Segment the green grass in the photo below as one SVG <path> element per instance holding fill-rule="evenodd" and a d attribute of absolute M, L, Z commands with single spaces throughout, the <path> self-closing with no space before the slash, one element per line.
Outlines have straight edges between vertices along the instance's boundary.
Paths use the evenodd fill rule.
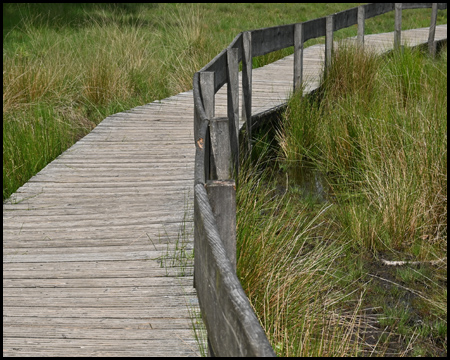
<path fill-rule="evenodd" d="M 447 140 L 446 131 L 447 109 L 447 51 L 445 47 L 435 60 L 420 51 L 409 49 L 380 58 L 343 45 L 334 55 L 333 65 L 323 80 L 321 90 L 314 95 L 302 97 L 301 91 L 293 95 L 277 129 L 275 150 L 268 148 L 274 141 L 261 135 L 255 147 L 259 161 L 242 172 L 238 194 L 238 272 L 242 283 L 278 355 L 288 356 L 411 355 L 446 356 L 447 261 L 431 266 L 427 261 L 445 258 L 447 233 Z M 326 198 L 307 195 L 301 174 L 306 168 L 312 168 L 324 177 Z M 385 266 L 380 259 L 393 260 L 422 261 L 420 265 Z"/>
<path fill-rule="evenodd" d="M 353 337 L 361 327 L 360 320 L 355 316 L 360 308 L 360 303 L 349 296 L 354 291 L 362 296 L 361 290 L 352 288 L 349 283 L 337 286 L 337 282 L 343 279 L 336 265 L 345 254 L 349 245 L 335 233 L 335 224 L 325 216 L 331 211 L 330 205 L 317 204 L 314 199 L 299 201 L 300 195 L 278 185 L 271 171 L 267 170 L 268 163 L 260 162 L 255 165 L 244 164 L 240 172 L 239 186 L 237 194 L 237 266 L 239 279 L 272 345 L 278 356 L 324 356 L 355 355 L 359 352 Z M 264 159 L 264 139 L 258 146 L 263 149 L 260 159 Z M 355 273 L 355 282 L 361 277 Z"/>
<path fill-rule="evenodd" d="M 192 75 L 226 47 L 240 31 L 310 20 L 352 7 L 356 4 L 176 4 L 20 4 L 3 4 L 3 199 L 7 198 L 19 187 L 62 152 L 94 128 L 105 116 L 192 89 Z M 403 12 L 403 29 L 428 25 L 430 9 Z M 367 33 L 393 30 L 393 14 L 387 14 L 375 19 L 368 19 L 366 26 Z M 292 53 L 292 48 L 254 58 L 254 66 L 261 66 Z M 356 35 L 356 26 L 336 32 L 337 39 Z M 439 11 L 438 24 L 446 23 L 446 11 Z M 308 41 L 307 46 L 324 41 L 322 39 Z"/>
<path fill-rule="evenodd" d="M 378 99 L 378 112 L 360 128 L 357 116 L 350 116 L 353 100 L 349 98 L 338 104 L 335 98 L 327 108 L 317 102 L 310 115 L 320 114 L 326 121 L 325 112 L 336 114 L 330 121 L 302 124 L 304 131 L 312 135 L 324 131 L 320 142 L 305 136 L 295 152 L 313 160 L 314 166 L 330 174 L 332 194 L 338 201 L 329 207 L 313 196 L 299 202 L 303 192 L 295 183 L 296 176 L 267 176 L 263 170 L 267 164 L 243 172 L 238 191 L 239 271 L 243 284 L 278 355 L 357 355 L 362 349 L 357 337 L 378 324 L 374 319 L 406 294 L 423 324 L 408 328 L 408 321 L 394 322 L 377 338 L 400 339 L 421 334 L 408 354 L 441 354 L 446 347 L 446 285 L 446 266 L 440 266 L 430 274 L 419 269 L 419 275 L 406 272 L 380 271 L 377 278 L 366 275 L 381 255 L 402 260 L 404 253 L 415 260 L 441 257 L 446 237 L 446 177 L 446 147 L 441 138 L 447 131 L 441 120 L 447 117 L 437 105 L 446 98 L 446 55 L 444 51 L 445 73 L 433 62 L 407 53 L 408 59 L 398 64 L 393 56 L 389 64 L 381 68 L 381 78 L 389 78 L 387 100 L 395 99 L 395 104 L 376 97 L 377 92 L 364 96 L 352 95 L 363 108 L 372 96 Z M 357 4 L 3 4 L 3 199 L 8 198 L 15 190 L 72 144 L 90 131 L 108 115 L 191 89 L 193 74 L 211 60 L 241 31 L 310 20 L 352 7 Z M 403 11 L 402 29 L 429 26 L 430 9 Z M 366 21 L 366 34 L 392 31 L 394 21 L 392 13 Z M 292 48 L 254 59 L 254 66 L 260 66 L 292 53 Z M 335 40 L 356 35 L 356 26 L 336 32 Z M 289 168 L 298 159 L 285 150 L 283 168 Z M 180 242 L 180 255 L 173 255 L 176 261 L 190 258 Z M 439 11 L 438 24 L 447 23 L 447 11 Z M 388 347 L 380 341 L 376 354 L 384 353 Z M 306 46 L 323 42 L 322 38 L 308 41 Z M 391 116 L 404 108 L 409 112 L 398 116 Z M 424 282 L 430 287 L 423 300 Z M 428 76 L 430 80 L 419 86 L 418 81 Z M 361 83 L 366 86 L 384 86 L 380 83 Z M 345 89 L 352 93 L 353 78 Z M 412 112 L 411 105 L 425 105 Z M 426 76 L 418 67 L 431 70 Z M 426 99 L 417 92 L 425 88 Z M 165 256 L 166 266 L 173 259 Z M 393 291 L 382 294 L 386 286 Z M 405 353 L 406 345 L 396 353 Z M 375 155 L 370 159 L 364 150 Z"/>

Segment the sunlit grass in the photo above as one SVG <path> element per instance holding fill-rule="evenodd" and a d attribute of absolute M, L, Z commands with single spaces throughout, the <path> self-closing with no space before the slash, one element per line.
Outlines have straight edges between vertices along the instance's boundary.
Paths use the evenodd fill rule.
<path fill-rule="evenodd" d="M 349 295 L 363 294 L 363 290 L 351 288 L 348 283 L 342 286 L 336 286 L 337 282 L 344 280 L 337 267 L 340 258 L 344 256 L 348 245 L 334 234 L 334 225 L 326 215 L 330 210 L 330 205 L 319 206 L 317 214 L 311 214 L 310 204 L 293 200 L 290 193 L 280 193 L 274 184 L 273 174 L 261 160 L 256 164 L 250 165 L 248 160 L 243 166 L 240 172 L 239 186 L 237 194 L 237 266 L 239 279 L 272 345 L 278 356 L 333 356 L 356 355 L 360 348 L 355 336 L 366 324 L 357 316 L 362 304 Z M 260 150 L 258 158 L 265 159 L 268 147 L 262 139 L 260 144 L 254 146 Z"/>
<path fill-rule="evenodd" d="M 3 198 L 6 198 L 33 175 L 77 140 L 89 132 L 108 115 L 192 89 L 192 75 L 220 52 L 241 31 L 310 20 L 356 6 L 356 4 L 309 4 L 301 3 L 279 4 L 227 4 L 223 3 L 185 4 L 92 4 L 88 3 L 78 4 L 17 4 L 12 3 L 3 5 Z M 430 9 L 403 11 L 403 29 L 428 26 Z M 393 31 L 393 14 L 387 14 L 367 21 L 367 33 Z M 292 48 L 254 58 L 254 66 L 261 66 L 292 53 Z M 356 35 L 356 26 L 337 31 L 335 39 Z M 446 11 L 439 11 L 438 24 L 446 23 Z M 324 40 L 320 38 L 308 41 L 307 46 Z M 40 122 L 47 128 L 41 132 L 37 128 Z M 46 117 L 41 115 L 45 108 Z"/>
<path fill-rule="evenodd" d="M 277 135 L 281 167 L 292 174 L 306 166 L 312 166 L 321 171 L 328 180 L 333 203 L 328 213 L 335 223 L 335 236 L 350 246 L 336 268 L 345 284 L 357 275 L 372 285 L 363 286 L 368 292 L 362 304 L 378 307 L 382 312 L 379 325 L 386 326 L 390 335 L 379 336 L 381 353 L 389 353 L 390 342 L 408 339 L 408 344 L 397 345 L 396 354 L 418 353 L 441 354 L 447 350 L 442 336 L 429 336 L 429 329 L 446 327 L 446 313 L 447 185 L 447 51 L 445 47 L 435 61 L 419 50 L 406 48 L 400 53 L 394 52 L 383 58 L 361 53 L 359 48 L 340 47 L 334 54 L 334 62 L 324 79 L 321 90 L 313 96 L 304 96 L 299 91 L 291 99 Z M 394 260 L 414 260 L 424 264 L 417 270 L 413 265 L 405 265 L 399 269 L 379 266 L 382 257 Z M 426 265 L 434 261 L 435 265 Z"/>
<path fill-rule="evenodd" d="M 336 61 L 328 73 L 322 93 L 312 100 L 297 95 L 292 98 L 283 128 L 278 137 L 283 155 L 289 163 L 300 164 L 306 160 L 314 162 L 323 172 L 330 174 L 331 186 L 342 199 L 352 199 L 341 204 L 348 207 L 346 222 L 361 245 L 379 250 L 387 248 L 401 249 L 410 248 L 414 243 L 433 244 L 444 247 L 446 232 L 446 116 L 447 79 L 445 50 L 438 63 L 424 57 L 419 51 L 406 49 L 401 56 L 395 53 L 381 61 L 370 55 L 354 64 L 358 50 L 341 49 L 335 55 Z M 421 259 L 432 257 L 430 246 L 420 246 L 420 253 L 413 254 Z"/>

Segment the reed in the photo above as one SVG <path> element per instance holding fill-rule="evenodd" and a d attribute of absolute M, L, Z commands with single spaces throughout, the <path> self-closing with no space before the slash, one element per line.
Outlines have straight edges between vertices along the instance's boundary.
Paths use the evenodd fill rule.
<path fill-rule="evenodd" d="M 335 284 L 344 279 L 337 266 L 340 258 L 345 255 L 347 244 L 335 236 L 332 222 L 326 214 L 331 211 L 329 205 L 319 206 L 317 213 L 313 215 L 310 210 L 311 204 L 294 200 L 290 191 L 280 192 L 276 185 L 272 168 L 263 160 L 267 155 L 269 147 L 263 139 L 253 147 L 260 149 L 256 164 L 251 165 L 249 160 L 242 166 L 237 194 L 237 266 L 239 279 L 275 351 L 278 356 L 342 356 L 357 355 L 361 349 L 355 336 L 366 325 L 358 316 L 361 304 L 353 299 L 348 300 L 351 293 L 360 291 L 347 285 L 340 287 Z"/>
<path fill-rule="evenodd" d="M 417 336 L 417 330 L 424 334 L 431 328 L 435 335 L 446 329 L 446 284 L 447 272 L 445 261 L 447 245 L 447 137 L 446 133 L 447 111 L 447 49 L 443 50 L 437 59 L 432 59 L 417 49 L 406 48 L 401 52 L 393 52 L 380 59 L 357 48 L 341 46 L 334 54 L 332 66 L 323 78 L 321 90 L 311 96 L 302 96 L 301 91 L 291 97 L 277 136 L 279 147 L 279 163 L 292 174 L 306 166 L 311 166 L 322 172 L 328 181 L 332 194 L 332 206 L 330 210 L 336 229 L 335 237 L 349 244 L 345 257 L 336 267 L 342 269 L 342 273 L 359 275 L 373 285 L 367 288 L 369 296 L 364 296 L 363 305 L 380 307 L 385 320 L 379 321 L 392 331 L 390 340 L 403 336 L 410 340 L 408 347 L 399 347 L 395 353 L 442 354 L 443 337 Z M 423 265 L 432 262 L 438 265 L 426 273 L 408 267 L 403 271 L 387 270 L 378 264 L 386 257 L 396 260 L 411 260 Z M 411 325 L 413 318 L 420 318 L 426 326 Z M 408 302 L 405 311 L 403 299 L 413 296 L 421 299 Z M 388 352 L 389 339 L 378 344 Z M 358 269 L 354 266 L 362 261 L 363 266 Z M 384 276 L 373 275 L 374 270 Z"/>

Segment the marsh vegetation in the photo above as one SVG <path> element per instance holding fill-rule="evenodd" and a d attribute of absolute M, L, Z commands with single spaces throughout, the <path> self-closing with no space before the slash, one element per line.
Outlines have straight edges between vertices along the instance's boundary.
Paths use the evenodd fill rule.
<path fill-rule="evenodd" d="M 244 288 L 278 356 L 350 356 L 365 355 L 388 356 L 445 356 L 447 351 L 447 134 L 447 49 L 443 50 L 435 60 L 417 49 L 406 49 L 401 53 L 394 52 L 381 58 L 356 48 L 342 46 L 334 53 L 332 66 L 324 77 L 319 92 L 304 96 L 300 90 L 290 98 L 287 108 L 275 128 L 262 130 L 253 150 L 253 160 L 244 164 L 238 192 L 238 273 Z M 304 176 L 308 172 L 314 177 L 314 187 Z"/>
<path fill-rule="evenodd" d="M 350 50 L 338 53 L 320 92 L 311 97 L 293 94 L 282 122 L 271 139 L 262 135 L 254 147 L 253 161 L 243 161 L 238 191 L 238 275 L 277 355 L 296 356 L 400 355 L 433 356 L 447 354 L 447 265 L 439 260 L 446 256 L 447 222 L 447 135 L 447 52 L 445 48 L 435 61 L 418 52 L 406 50 L 401 56 L 394 53 L 382 60 Z M 11 4 L 3 4 L 3 199 L 7 198 L 31 177 L 98 124 L 105 116 L 192 89 L 192 75 L 212 59 L 241 31 L 309 20 L 349 8 L 356 4 L 64 4 Z M 430 9 L 403 11 L 403 29 L 429 26 Z M 392 31 L 394 21 L 392 13 L 366 21 L 366 34 Z M 324 196 L 305 190 L 302 174 L 308 167 L 323 180 Z M 292 53 L 292 48 L 253 59 L 254 67 L 261 66 Z M 337 40 L 356 35 L 356 26 L 336 32 Z M 399 266 L 383 265 L 382 260 L 420 262 Z M 447 11 L 439 11 L 438 24 L 447 23 Z M 305 44 L 312 45 L 324 39 L 316 39 Z"/>
<path fill-rule="evenodd" d="M 355 6 L 354 4 L 226 4 L 222 3 L 186 4 L 145 4 L 61 3 L 57 4 L 3 3 L 3 199 L 7 198 L 30 178 L 75 142 L 88 133 L 106 116 L 192 89 L 193 74 L 210 61 L 241 31 L 310 20 Z M 403 12 L 403 27 L 429 26 L 430 9 Z M 393 15 L 387 14 L 375 20 L 369 19 L 366 25 L 367 32 L 392 31 Z M 292 53 L 292 48 L 254 59 L 254 66 L 260 66 Z M 338 31 L 337 38 L 356 35 L 356 27 Z M 446 22 L 446 12 L 439 11 L 438 24 Z M 323 40 L 309 41 L 306 46 Z"/>

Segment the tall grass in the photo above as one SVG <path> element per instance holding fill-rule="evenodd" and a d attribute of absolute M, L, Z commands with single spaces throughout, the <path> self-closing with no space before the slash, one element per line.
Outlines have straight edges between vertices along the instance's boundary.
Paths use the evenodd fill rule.
<path fill-rule="evenodd" d="M 289 160 L 299 161 L 308 159 L 325 172 L 330 173 L 330 180 L 337 194 L 354 198 L 351 202 L 353 216 L 346 221 L 352 230 L 354 238 L 366 247 L 377 249 L 409 249 L 422 260 L 429 257 L 430 246 L 423 246 L 432 243 L 443 249 L 446 241 L 446 165 L 447 157 L 446 118 L 447 87 L 446 52 L 437 63 L 423 56 L 418 50 L 405 49 L 402 54 L 393 53 L 384 62 L 369 54 L 361 55 L 358 49 L 340 47 L 335 56 L 335 62 L 325 78 L 322 94 L 312 100 L 295 96 L 291 101 L 284 128 L 279 137 L 284 156 Z"/>
<path fill-rule="evenodd" d="M 347 285 L 336 286 L 342 277 L 339 273 L 337 265 L 338 259 L 345 255 L 347 245 L 334 235 L 333 224 L 323 215 L 330 211 L 329 205 L 321 206 L 316 214 L 312 215 L 309 203 L 301 203 L 292 199 L 288 193 L 279 193 L 272 177 L 272 172 L 266 169 L 263 163 L 251 166 L 248 161 L 241 169 L 237 197 L 237 266 L 239 279 L 272 345 L 278 356 L 332 356 L 357 355 L 360 350 L 356 335 L 365 326 L 357 316 L 361 304 L 348 296 L 355 290 Z M 261 152 L 259 159 L 263 159 L 268 148 L 263 141 L 258 146 Z"/>
<path fill-rule="evenodd" d="M 101 4 L 52 4 L 11 4 L 3 4 L 3 198 L 5 199 L 33 175 L 77 140 L 86 134 L 108 115 L 191 89 L 193 74 L 212 59 L 241 31 L 308 20 L 352 7 L 356 4 L 306 4 L 302 3 L 280 4 L 207 4 Z M 403 29 L 429 25 L 429 9 L 403 12 Z M 393 30 L 393 14 L 387 14 L 375 19 L 368 19 L 366 28 L 368 33 Z M 255 66 L 261 66 L 292 53 L 292 48 L 253 59 Z M 356 27 L 339 30 L 336 39 L 356 35 Z M 439 11 L 438 24 L 446 23 L 446 11 Z M 307 42 L 307 46 L 324 40 L 318 39 Z"/>
<path fill-rule="evenodd" d="M 149 31 L 147 21 L 137 18 L 125 26 L 112 16 L 109 9 L 100 7 L 95 11 L 88 14 L 82 28 L 77 30 L 62 25 L 54 26 L 51 19 L 39 14 L 25 16 L 17 26 L 23 41 L 15 41 L 16 29 L 5 35 L 12 38 L 3 54 L 3 199 L 7 197 L 18 187 L 77 140 L 89 132 L 107 115 L 190 89 L 194 72 L 204 64 L 206 38 L 201 26 L 202 18 L 197 6 L 185 7 L 176 6 L 171 13 L 165 16 L 176 23 L 167 25 L 164 31 Z"/>
<path fill-rule="evenodd" d="M 322 89 L 312 96 L 302 96 L 301 90 L 292 96 L 277 135 L 281 167 L 291 175 L 309 166 L 318 169 L 328 179 L 333 203 L 324 221 L 332 221 L 335 234 L 327 237 L 338 239 L 330 250 L 343 245 L 342 257 L 325 256 L 336 260 L 333 264 L 336 280 L 359 291 L 362 304 L 382 313 L 379 323 L 391 332 L 387 338 L 395 338 L 398 344 L 407 339 L 408 345 L 397 346 L 395 354 L 443 354 L 446 350 L 446 337 L 441 330 L 447 327 L 446 314 L 447 190 L 447 49 L 443 50 L 437 59 L 432 59 L 417 49 L 405 49 L 380 58 L 354 47 L 340 46 L 333 56 L 333 64 L 322 80 Z M 423 269 L 407 268 L 399 272 L 380 265 L 380 258 L 423 261 Z M 285 218 L 270 221 L 301 229 L 297 219 L 285 217 L 283 204 L 272 216 Z M 314 286 L 302 286 L 288 293 L 302 292 L 312 293 Z M 427 260 L 445 260 L 431 270 L 427 271 Z M 386 336 L 380 336 L 377 342 L 383 354 L 386 350 Z M 269 220 L 265 219 L 259 226 L 261 238 L 265 235 Z M 321 217 L 322 210 L 312 208 L 312 216 Z M 270 273 L 268 265 L 258 276 Z M 279 314 L 278 308 L 271 307 L 272 314 Z M 295 234 L 287 232 L 287 236 L 295 240 Z M 364 338 L 364 330 L 354 336 Z M 414 325 L 418 318 L 425 325 Z M 307 259 L 314 259 L 314 249 Z M 323 251 L 323 246 L 317 246 L 319 254 Z M 259 203 L 255 198 L 248 206 Z M 287 184 L 285 192 L 292 195 Z M 275 234 L 281 239 L 283 231 Z M 267 288 L 262 284 L 260 292 Z M 318 228 L 317 221 L 311 224 Z"/>

